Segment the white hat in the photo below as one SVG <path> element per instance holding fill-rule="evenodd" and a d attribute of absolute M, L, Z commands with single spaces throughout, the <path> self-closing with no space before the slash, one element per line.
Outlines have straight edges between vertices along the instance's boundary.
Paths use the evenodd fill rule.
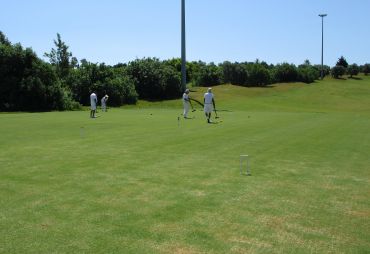
<path fill-rule="evenodd" d="M 185 93 L 190 92 L 190 91 L 191 90 L 187 89 L 186 88 Z"/>
<path fill-rule="evenodd" d="M 212 90 L 212 88 L 208 88 L 208 90 L 206 91 L 211 92 Z"/>

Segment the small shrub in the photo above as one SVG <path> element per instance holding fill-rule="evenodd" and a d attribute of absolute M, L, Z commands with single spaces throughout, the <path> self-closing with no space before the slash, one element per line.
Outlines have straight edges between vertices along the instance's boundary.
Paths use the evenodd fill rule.
<path fill-rule="evenodd" d="M 344 75 L 346 71 L 346 68 L 342 66 L 335 66 L 331 69 L 331 73 L 332 77 L 337 78 L 338 78 Z"/>

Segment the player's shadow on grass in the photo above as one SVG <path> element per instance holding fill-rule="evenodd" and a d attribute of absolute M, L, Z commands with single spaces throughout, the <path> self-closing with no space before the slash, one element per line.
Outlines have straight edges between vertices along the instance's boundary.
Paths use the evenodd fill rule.
<path fill-rule="evenodd" d="M 217 112 L 233 112 L 233 111 L 225 109 L 217 109 Z"/>
<path fill-rule="evenodd" d="M 263 88 L 274 88 L 277 86 L 273 84 L 269 84 L 267 85 L 256 86 L 254 87 Z"/>
<path fill-rule="evenodd" d="M 349 77 L 348 79 L 358 80 L 362 80 L 362 78 L 358 77 Z"/>

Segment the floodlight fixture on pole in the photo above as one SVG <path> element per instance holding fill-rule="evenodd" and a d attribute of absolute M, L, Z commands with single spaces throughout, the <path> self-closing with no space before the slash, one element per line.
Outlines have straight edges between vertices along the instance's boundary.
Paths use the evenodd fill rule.
<path fill-rule="evenodd" d="M 323 20 L 325 16 L 326 18 L 327 14 L 319 14 L 320 18 L 321 16 L 322 22 L 322 42 L 321 57 L 321 78 L 322 80 L 324 76 L 323 69 L 323 55 L 324 41 L 323 43 L 324 39 L 324 29 Z"/>
<path fill-rule="evenodd" d="M 183 92 L 186 88 L 186 47 L 185 28 L 185 0 L 181 0 L 181 76 L 181 85 Z"/>

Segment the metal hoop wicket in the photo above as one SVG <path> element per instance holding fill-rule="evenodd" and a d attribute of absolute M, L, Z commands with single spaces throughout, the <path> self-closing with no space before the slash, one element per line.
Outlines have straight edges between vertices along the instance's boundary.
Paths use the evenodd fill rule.
<path fill-rule="evenodd" d="M 249 163 L 249 156 L 247 155 L 240 155 L 240 175 L 244 175 L 243 174 L 250 176 L 251 175 Z"/>

